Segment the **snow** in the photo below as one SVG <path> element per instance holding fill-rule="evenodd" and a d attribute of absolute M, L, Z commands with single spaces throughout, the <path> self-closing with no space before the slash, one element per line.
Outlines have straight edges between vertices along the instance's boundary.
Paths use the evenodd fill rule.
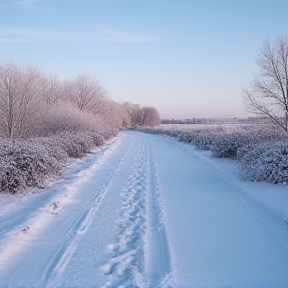
<path fill-rule="evenodd" d="M 104 146 L 81 159 L 73 160 L 63 179 L 51 187 L 40 191 L 32 191 L 26 196 L 0 194 L 0 287 L 189 287 L 288 287 L 288 186 L 242 181 L 237 175 L 237 161 L 213 158 L 210 152 L 198 150 L 191 145 L 178 142 L 173 138 L 147 134 L 133 131 L 125 131 Z"/>

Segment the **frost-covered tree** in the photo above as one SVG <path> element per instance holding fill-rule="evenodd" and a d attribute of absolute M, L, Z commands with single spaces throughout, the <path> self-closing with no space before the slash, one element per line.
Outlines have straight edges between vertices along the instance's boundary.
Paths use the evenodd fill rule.
<path fill-rule="evenodd" d="M 142 110 L 142 126 L 151 126 L 149 127 L 157 126 L 160 124 L 161 120 L 160 121 L 160 116 L 156 108 L 152 107 L 143 107 Z"/>
<path fill-rule="evenodd" d="M 48 75 L 43 74 L 39 82 L 41 94 L 43 102 L 49 106 L 52 106 L 59 102 L 61 93 L 61 82 L 57 76 L 56 75 L 52 75 L 46 76 Z"/>
<path fill-rule="evenodd" d="M 153 127 L 154 126 L 158 126 L 161 122 L 160 116 L 159 113 L 156 108 L 152 107 L 142 107 L 138 104 L 133 104 L 129 102 L 124 102 L 123 106 L 127 112 L 131 120 L 130 119 L 131 125 L 132 127 L 143 126 L 149 126 Z"/>
<path fill-rule="evenodd" d="M 128 112 L 125 108 L 125 105 L 116 102 L 111 100 L 107 100 L 104 107 L 103 111 L 101 115 L 105 122 L 110 124 L 111 125 L 118 128 L 122 128 L 130 127 L 131 125 L 131 120 L 130 116 Z"/>
<path fill-rule="evenodd" d="M 139 104 L 133 104 L 132 107 L 131 122 L 133 127 L 142 126 L 143 120 L 143 112 Z"/>
<path fill-rule="evenodd" d="M 105 97 L 106 93 L 101 85 L 97 79 L 85 73 L 81 73 L 72 79 L 67 80 L 63 82 L 62 86 L 62 90 L 63 98 L 68 101 L 74 105 L 80 110 L 96 115 L 102 112 L 105 104 Z"/>
<path fill-rule="evenodd" d="M 41 74 L 37 68 L 33 67 L 20 68 L 12 63 L 0 64 L 0 134 L 6 138 L 16 138 L 25 137 L 31 134 L 32 132 L 39 123 L 39 118 L 41 114 L 41 100 L 39 96 L 40 90 L 39 80 Z"/>
<path fill-rule="evenodd" d="M 260 71 L 258 75 L 255 75 L 249 88 L 244 88 L 244 93 L 243 98 L 247 111 L 257 114 L 268 116 L 272 121 L 284 129 L 288 134 L 288 36 L 282 36 L 277 38 L 275 42 L 272 45 L 268 40 L 264 42 L 257 61 Z"/>
<path fill-rule="evenodd" d="M 42 118 L 41 125 L 41 129 L 38 134 L 46 136 L 50 134 L 54 134 L 61 131 L 68 131 L 72 132 L 85 131 L 90 131 L 96 126 L 100 119 L 97 119 L 92 115 L 78 109 L 74 106 L 68 103 L 59 103 L 61 104 L 50 107 L 47 107 L 45 113 Z"/>

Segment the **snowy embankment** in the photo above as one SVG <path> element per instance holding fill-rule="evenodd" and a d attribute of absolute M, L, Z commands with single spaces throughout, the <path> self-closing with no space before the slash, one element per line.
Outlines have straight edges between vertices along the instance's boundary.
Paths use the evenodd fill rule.
<path fill-rule="evenodd" d="M 288 287 L 288 227 L 287 223 L 288 199 L 287 186 L 264 183 L 245 182 L 238 179 L 236 161 L 227 159 L 214 159 L 208 151 L 201 152 L 188 145 L 171 138 L 130 131 L 126 131 L 93 153 L 74 161 L 61 182 L 43 191 L 23 196 L 16 195 L 18 201 L 11 195 L 1 195 L 0 224 L 0 287 L 191 287 Z"/>
<path fill-rule="evenodd" d="M 226 125 L 162 125 L 158 128 L 145 127 L 139 130 L 149 133 L 164 135 L 175 137 L 182 142 L 189 143 L 202 150 L 211 151 L 212 155 L 217 158 L 235 159 L 239 161 L 239 176 L 243 179 L 253 181 L 265 181 L 276 184 L 288 184 L 288 134 L 278 127 L 274 125 L 240 125 L 228 124 Z"/>

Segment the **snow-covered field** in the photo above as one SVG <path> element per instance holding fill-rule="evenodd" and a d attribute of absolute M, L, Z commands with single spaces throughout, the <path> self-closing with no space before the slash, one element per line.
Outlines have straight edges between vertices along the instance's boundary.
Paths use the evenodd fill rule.
<path fill-rule="evenodd" d="M 209 152 L 198 151 L 191 145 L 178 142 L 172 138 L 131 131 L 125 131 L 98 150 L 79 160 L 73 160 L 63 180 L 48 189 L 24 196 L 0 195 L 0 287 L 162 287 L 288 287 L 288 186 L 240 181 L 237 175 L 237 161 L 212 158 Z"/>

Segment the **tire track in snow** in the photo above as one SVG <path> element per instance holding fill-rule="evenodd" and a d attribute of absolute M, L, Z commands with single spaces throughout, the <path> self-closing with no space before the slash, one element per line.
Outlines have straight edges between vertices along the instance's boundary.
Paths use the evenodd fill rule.
<path fill-rule="evenodd" d="M 112 279 L 103 287 L 160 287 L 167 288 L 173 286 L 173 273 L 170 253 L 165 226 L 164 215 L 160 189 L 158 181 L 156 162 L 153 150 L 148 140 L 145 139 L 139 146 L 135 147 L 135 158 L 127 188 L 122 191 L 123 200 L 122 209 L 117 224 L 119 231 L 114 243 L 107 247 L 110 254 L 109 259 L 101 268 L 102 272 Z"/>
<path fill-rule="evenodd" d="M 91 200 L 92 204 L 83 212 L 71 230 L 72 232 L 69 238 L 65 241 L 62 244 L 48 265 L 44 273 L 43 286 L 50 287 L 57 286 L 58 280 L 60 276 L 61 276 L 74 253 L 81 240 L 85 235 L 92 223 L 94 218 L 95 213 L 98 211 L 107 193 L 112 185 L 115 178 L 118 174 L 121 169 L 122 164 L 130 149 L 130 145 L 128 145 L 124 154 L 121 158 L 117 165 L 110 173 L 105 182 L 98 193 L 95 194 L 94 199 Z"/>
<path fill-rule="evenodd" d="M 145 276 L 145 255 L 147 223 L 147 188 L 148 182 L 147 159 L 148 159 L 147 140 L 145 142 L 135 143 L 134 152 L 131 156 L 135 158 L 127 188 L 122 191 L 123 203 L 119 218 L 117 224 L 119 231 L 113 244 L 108 245 L 109 254 L 109 260 L 100 268 L 102 272 L 110 278 L 112 282 L 107 282 L 104 287 L 146 287 L 147 283 Z"/>
<path fill-rule="evenodd" d="M 121 139 L 118 137 L 96 151 L 95 156 L 89 157 L 87 163 L 85 163 L 85 170 L 82 170 L 76 174 L 74 179 L 70 183 L 58 186 L 53 194 L 49 193 L 46 196 L 43 192 L 40 196 L 41 200 L 43 195 L 44 200 L 34 203 L 28 207 L 23 207 L 24 214 L 17 218 L 13 224 L 0 236 L 0 264 L 10 262 L 10 259 L 15 258 L 17 254 L 25 250 L 45 229 L 53 220 L 55 216 L 54 211 L 54 203 L 59 203 L 57 210 L 57 213 L 61 211 L 65 206 L 73 203 L 73 199 L 81 187 L 84 182 L 89 180 L 94 171 L 107 162 L 107 161 L 121 143 Z M 18 210 L 15 210 L 13 215 L 17 214 Z M 60 249 L 65 246 L 64 242 Z M 22 228 L 26 229 L 24 234 Z M 67 240 L 68 244 L 71 237 Z M 29 233 L 27 233 L 27 228 L 29 229 Z"/>
<path fill-rule="evenodd" d="M 164 288 L 173 287 L 173 278 L 174 278 L 172 266 L 172 262 L 166 230 L 165 223 L 164 207 L 163 207 L 161 191 L 158 180 L 158 174 L 154 152 L 152 145 L 150 143 L 149 152 L 149 163 L 148 161 L 149 169 L 149 189 L 148 206 L 149 210 L 148 217 L 149 228 L 148 237 L 148 245 L 147 250 L 148 254 L 147 273 L 147 277 L 149 280 L 149 287 L 159 287 Z"/>

